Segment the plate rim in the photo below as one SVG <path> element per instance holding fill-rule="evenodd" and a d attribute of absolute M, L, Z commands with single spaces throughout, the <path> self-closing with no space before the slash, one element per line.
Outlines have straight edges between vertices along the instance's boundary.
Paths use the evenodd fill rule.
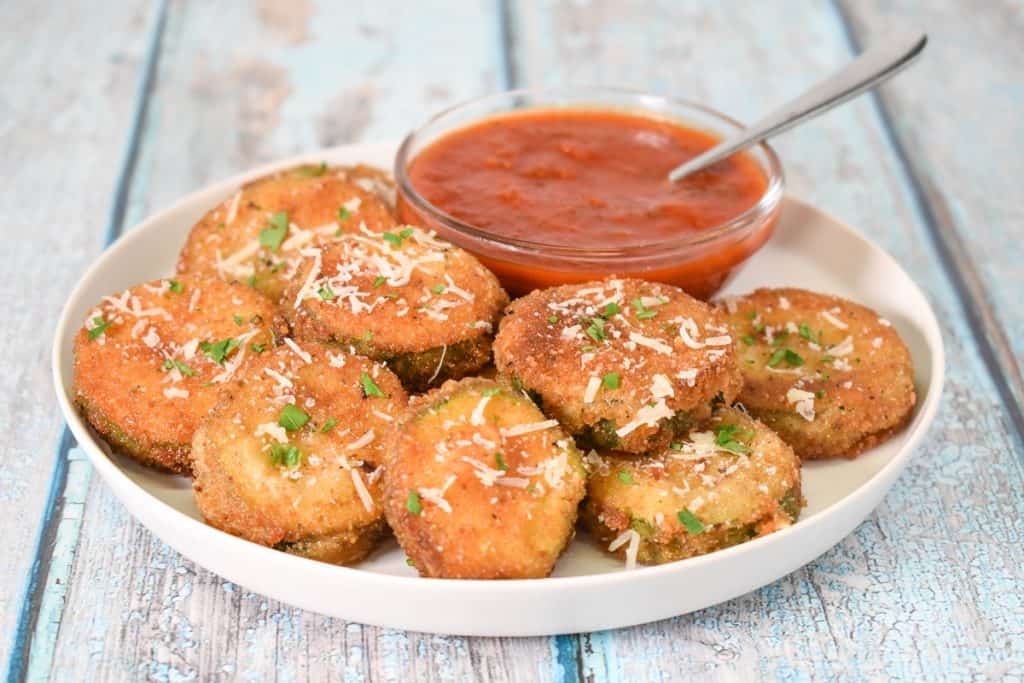
<path fill-rule="evenodd" d="M 192 561 L 192 556 L 164 537 L 126 501 L 119 491 L 126 490 L 136 498 L 145 497 L 158 513 L 169 515 L 170 523 L 199 542 L 227 544 L 226 549 L 236 548 L 271 553 L 276 560 L 300 572 L 331 572 L 339 581 L 356 580 L 385 586 L 397 583 L 402 587 L 417 582 L 430 589 L 455 596 L 484 591 L 560 591 L 570 587 L 615 589 L 620 584 L 659 577 L 779 545 L 794 533 L 809 533 L 813 527 L 823 527 L 883 487 L 878 502 L 886 495 L 934 421 L 944 388 L 946 357 L 944 339 L 929 296 L 893 256 L 849 224 L 806 201 L 787 193 L 782 203 L 815 212 L 868 247 L 890 267 L 900 272 L 926 306 L 920 325 L 925 342 L 932 355 L 927 395 L 907 431 L 904 443 L 890 460 L 855 490 L 813 516 L 777 532 L 723 550 L 660 565 L 639 566 L 634 570 L 574 576 L 551 576 L 540 579 L 431 579 L 426 583 L 424 577 L 398 575 L 324 563 L 273 550 L 233 536 L 189 516 L 155 496 L 125 474 L 105 452 L 72 405 L 73 376 L 63 377 L 61 348 L 67 335 L 81 323 L 70 319 L 70 308 L 80 289 L 131 243 L 175 212 L 207 195 L 227 191 L 249 180 L 288 166 L 328 159 L 341 155 L 370 156 L 397 148 L 397 142 L 387 141 L 339 145 L 272 161 L 195 189 L 137 223 L 101 252 L 70 289 L 55 328 L 50 357 L 54 387 L 65 422 L 83 451 L 125 508 L 152 533 Z M 196 560 L 196 563 L 217 574 L 221 573 Z"/>

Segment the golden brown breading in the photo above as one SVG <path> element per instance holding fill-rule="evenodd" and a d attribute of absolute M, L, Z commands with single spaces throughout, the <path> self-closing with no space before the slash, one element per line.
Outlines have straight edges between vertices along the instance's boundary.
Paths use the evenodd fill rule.
<path fill-rule="evenodd" d="M 510 304 L 495 341 L 495 363 L 499 371 L 538 395 L 542 408 L 590 446 L 645 453 L 666 446 L 674 434 L 686 432 L 697 421 L 706 418 L 716 397 L 729 402 L 739 390 L 740 377 L 724 316 L 675 287 L 632 279 L 609 279 L 598 282 L 569 285 L 534 292 Z"/>
<path fill-rule="evenodd" d="M 341 233 L 365 230 L 376 232 L 391 229 L 396 224 L 391 209 L 373 192 L 362 188 L 363 183 L 347 180 L 351 170 L 314 165 L 307 165 L 284 170 L 246 184 L 234 195 L 206 214 L 192 229 L 179 257 L 178 272 L 205 272 L 215 274 L 225 279 L 247 282 L 276 302 L 294 272 L 301 250 L 331 242 Z"/>
<path fill-rule="evenodd" d="M 293 323 L 296 337 L 351 347 L 355 352 L 386 362 L 411 391 L 422 391 L 449 378 L 458 378 L 477 370 L 489 362 L 493 329 L 508 298 L 494 276 L 467 252 L 414 227 L 405 227 L 379 235 L 359 234 L 346 235 L 336 243 L 307 254 L 282 303 L 285 316 Z"/>
<path fill-rule="evenodd" d="M 758 290 L 746 296 L 728 299 L 720 306 L 728 312 L 745 385 L 737 399 L 755 416 L 777 432 L 804 459 L 853 457 L 887 439 L 909 421 L 916 399 L 910 353 L 893 327 L 872 310 L 839 297 L 790 288 Z"/>
<path fill-rule="evenodd" d="M 381 169 L 361 164 L 352 166 L 338 167 L 331 169 L 346 180 L 357 185 L 364 190 L 374 194 L 393 210 L 396 204 L 396 184 L 391 174 Z"/>
<path fill-rule="evenodd" d="M 548 421 L 525 395 L 509 386 L 477 378 L 449 383 L 417 399 L 396 427 L 387 450 L 384 490 L 387 519 L 406 553 L 422 575 L 432 577 L 497 579 L 547 577 L 558 557 L 572 537 L 577 508 L 585 489 L 585 473 L 578 450 L 553 419 Z"/>
<path fill-rule="evenodd" d="M 710 420 L 668 449 L 653 456 L 633 456 L 609 453 L 587 456 L 592 471 L 581 519 L 601 544 L 632 563 L 660 564 L 710 552 L 785 528 L 795 522 L 802 506 L 800 460 L 774 432 L 736 408 L 718 407 Z"/>
<path fill-rule="evenodd" d="M 328 562 L 349 563 L 364 558 L 384 532 L 379 479 L 385 436 L 395 417 L 407 406 L 407 397 L 397 378 L 378 363 L 318 344 L 288 342 L 257 358 L 225 388 L 216 407 L 194 436 L 193 453 L 195 468 L 194 490 L 198 507 L 208 524 L 251 541 Z"/>
<path fill-rule="evenodd" d="M 90 423 L 115 449 L 147 464 L 186 474 L 191 470 L 190 450 L 193 433 L 215 403 L 217 392 L 254 354 L 253 347 L 270 347 L 273 337 L 287 334 L 287 327 L 272 303 L 246 286 L 201 275 L 183 275 L 175 279 L 156 280 L 105 298 L 90 314 L 75 340 L 75 403 Z"/>

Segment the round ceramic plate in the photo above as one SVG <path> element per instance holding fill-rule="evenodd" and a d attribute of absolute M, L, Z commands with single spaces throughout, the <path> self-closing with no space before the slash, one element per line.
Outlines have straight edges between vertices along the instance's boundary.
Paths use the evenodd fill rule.
<path fill-rule="evenodd" d="M 190 195 L 131 230 L 97 260 L 70 295 L 57 328 L 53 352 L 54 379 L 60 403 L 71 430 L 97 470 L 129 512 L 169 545 L 200 565 L 242 586 L 298 607 L 358 622 L 418 631 L 479 636 L 522 636 L 592 631 L 647 622 L 693 611 L 736 597 L 780 578 L 825 552 L 853 530 L 880 501 L 908 461 L 935 414 L 943 380 L 944 351 L 934 312 L 919 288 L 892 258 L 843 223 L 798 200 L 787 198 L 776 234 L 727 289 L 738 294 L 760 286 L 791 285 L 840 295 L 868 305 L 893 322 L 912 352 L 919 402 L 912 423 L 890 441 L 856 459 L 809 463 L 803 467 L 804 491 L 808 504 L 798 524 L 782 531 L 720 552 L 673 563 L 627 571 L 581 531 L 561 558 L 551 578 L 498 581 L 419 579 L 393 539 L 356 567 L 340 567 L 308 560 L 244 541 L 205 525 L 195 507 L 188 478 L 152 471 L 114 454 L 92 433 L 72 406 L 73 337 L 90 309 L 101 297 L 144 281 L 172 274 L 177 254 L 192 224 L 247 180 L 284 166 L 313 161 L 346 164 L 361 162 L 391 168 L 395 144 L 346 146 L 256 169 Z"/>

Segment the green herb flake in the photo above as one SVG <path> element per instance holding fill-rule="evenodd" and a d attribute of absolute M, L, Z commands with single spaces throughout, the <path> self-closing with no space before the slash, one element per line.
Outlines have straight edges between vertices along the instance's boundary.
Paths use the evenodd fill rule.
<path fill-rule="evenodd" d="M 366 397 L 375 397 L 386 398 L 386 394 L 381 390 L 370 376 L 366 372 L 362 372 L 360 376 L 360 381 L 362 386 L 363 392 Z"/>
<path fill-rule="evenodd" d="M 320 298 L 324 301 L 331 301 L 337 298 L 335 294 L 329 285 L 324 285 L 318 289 L 318 294 Z"/>
<path fill-rule="evenodd" d="M 408 493 L 406 504 L 406 509 L 414 515 L 420 515 L 422 511 L 422 506 L 420 501 L 420 497 L 417 491 L 411 488 Z"/>
<path fill-rule="evenodd" d="M 283 427 L 288 431 L 294 431 L 300 429 L 309 421 L 310 417 L 307 413 L 293 404 L 288 404 L 283 407 L 279 416 L 278 424 Z"/>
<path fill-rule="evenodd" d="M 492 387 L 486 389 L 481 392 L 482 396 L 486 397 L 490 397 L 496 395 L 501 389 L 497 387 Z"/>
<path fill-rule="evenodd" d="M 772 347 L 781 347 L 786 341 L 789 335 L 788 331 L 780 331 L 774 338 L 772 342 Z"/>
<path fill-rule="evenodd" d="M 338 210 L 338 221 L 341 222 L 348 221 L 346 220 L 350 217 L 350 213 L 346 206 L 341 206 Z M 341 233 L 341 229 L 339 227 L 339 234 Z"/>
<path fill-rule="evenodd" d="M 321 433 L 326 433 L 330 431 L 337 423 L 336 419 L 330 417 L 325 423 L 320 430 Z"/>
<path fill-rule="evenodd" d="M 603 318 L 607 319 L 619 313 L 621 309 L 619 305 L 614 302 L 610 302 L 604 307 L 602 315 Z"/>
<path fill-rule="evenodd" d="M 250 347 L 252 351 L 258 354 L 263 353 L 266 348 L 266 344 L 256 343 L 252 343 Z"/>
<path fill-rule="evenodd" d="M 287 212 L 277 212 L 272 215 L 269 220 L 269 226 L 260 231 L 259 238 L 261 246 L 271 249 L 272 252 L 276 253 L 287 235 L 289 223 Z"/>
<path fill-rule="evenodd" d="M 97 316 L 92 319 L 95 326 L 88 331 L 88 340 L 94 340 L 103 334 L 107 328 L 111 325 L 112 321 L 107 321 L 101 316 Z"/>
<path fill-rule="evenodd" d="M 798 327 L 800 336 L 805 339 L 814 343 L 821 345 L 821 333 L 820 329 L 816 337 L 810 327 L 805 323 L 800 323 Z"/>
<path fill-rule="evenodd" d="M 628 485 L 637 485 L 631 473 L 625 470 L 623 470 L 618 472 L 618 479 L 622 482 Z"/>
<path fill-rule="evenodd" d="M 756 341 L 754 337 L 750 335 L 746 335 L 741 337 L 741 341 L 745 344 L 749 346 L 755 345 Z"/>
<path fill-rule="evenodd" d="M 177 368 L 182 375 L 189 377 L 195 376 L 195 371 L 189 366 L 180 360 L 166 358 L 162 366 L 163 370 L 168 371 Z"/>
<path fill-rule="evenodd" d="M 237 315 L 233 315 L 233 319 L 234 323 L 238 326 L 242 325 L 244 320 L 242 316 Z"/>
<path fill-rule="evenodd" d="M 406 558 L 406 564 L 411 567 L 415 567 L 415 565 L 414 561 L 410 558 Z"/>
<path fill-rule="evenodd" d="M 372 339 L 372 332 L 368 329 L 363 332 L 362 341 L 367 343 L 371 341 Z"/>
<path fill-rule="evenodd" d="M 607 338 L 604 328 L 605 324 L 605 320 L 599 317 L 590 318 L 590 324 L 585 331 L 587 335 L 591 337 L 594 341 L 601 342 L 606 340 Z"/>
<path fill-rule="evenodd" d="M 496 464 L 498 469 L 502 471 L 507 471 L 508 468 L 503 459 L 503 456 L 501 452 L 496 452 L 494 456 Z"/>
<path fill-rule="evenodd" d="M 443 293 L 446 289 L 446 285 L 439 283 L 431 287 L 431 291 L 435 294 L 439 295 Z"/>
<path fill-rule="evenodd" d="M 377 288 L 381 286 L 386 282 L 387 278 L 383 276 L 377 276 L 374 281 L 372 287 Z"/>
<path fill-rule="evenodd" d="M 559 318 L 555 315 L 552 315 L 548 317 L 548 322 L 551 324 L 556 324 L 559 322 Z"/>
<path fill-rule="evenodd" d="M 396 233 L 386 231 L 382 233 L 382 239 L 391 244 L 392 248 L 397 249 L 401 248 L 403 241 L 412 235 L 414 231 L 412 228 L 408 228 Z"/>
<path fill-rule="evenodd" d="M 715 443 L 723 449 L 736 454 L 745 454 L 750 452 L 750 448 L 741 442 L 737 440 L 737 437 L 749 439 L 753 437 L 753 432 L 742 429 L 736 425 L 730 424 L 726 424 L 715 427 Z"/>
<path fill-rule="evenodd" d="M 318 177 L 324 175 L 327 170 L 327 166 L 326 162 L 322 162 L 316 166 L 305 166 L 299 169 L 300 174 L 307 177 Z"/>
<path fill-rule="evenodd" d="M 251 287 L 255 287 L 256 281 L 256 276 L 254 275 L 250 275 L 247 279 L 247 284 Z"/>
<path fill-rule="evenodd" d="M 701 522 L 694 514 L 685 508 L 676 513 L 679 520 L 683 525 L 688 533 L 692 535 L 696 535 L 701 533 L 705 530 L 705 526 Z"/>
<path fill-rule="evenodd" d="M 277 465 L 282 465 L 288 468 L 295 468 L 301 463 L 302 455 L 298 448 L 291 444 L 274 443 L 271 447 L 270 455 L 272 464 Z"/>
<path fill-rule="evenodd" d="M 168 280 L 169 286 L 169 291 L 172 293 L 179 294 L 183 292 L 184 288 L 183 284 L 177 280 L 172 279 Z"/>
<path fill-rule="evenodd" d="M 212 360 L 218 364 L 223 365 L 225 360 L 240 344 L 239 340 L 232 338 L 227 338 L 217 342 L 201 342 L 200 349 Z"/>
<path fill-rule="evenodd" d="M 619 388 L 619 373 L 610 372 L 612 373 L 607 373 L 602 376 L 602 388 L 613 390 Z"/>
<path fill-rule="evenodd" d="M 639 319 L 649 319 L 654 317 L 657 315 L 657 311 L 653 309 L 650 309 L 645 306 L 640 298 L 636 298 L 631 301 L 636 317 Z"/>

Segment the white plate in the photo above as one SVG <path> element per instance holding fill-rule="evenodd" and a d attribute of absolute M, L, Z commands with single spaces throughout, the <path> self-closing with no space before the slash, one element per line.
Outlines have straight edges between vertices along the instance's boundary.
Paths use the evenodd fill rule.
<path fill-rule="evenodd" d="M 172 547 L 200 565 L 247 588 L 301 608 L 362 623 L 419 631 L 480 636 L 525 636 L 592 631 L 647 622 L 693 611 L 736 597 L 780 578 L 825 552 L 853 530 L 880 501 L 908 461 L 935 414 L 943 380 L 944 348 L 934 313 L 919 288 L 892 258 L 841 222 L 798 200 L 787 198 L 777 233 L 727 290 L 741 293 L 757 286 L 792 285 L 842 295 L 872 307 L 891 320 L 909 346 L 914 361 L 919 403 L 912 423 L 892 440 L 852 461 L 816 462 L 804 466 L 804 491 L 808 504 L 799 523 L 778 533 L 702 557 L 628 572 L 581 533 L 561 558 L 551 579 L 488 581 L 423 579 L 416 576 L 393 540 L 356 567 L 338 567 L 278 552 L 234 537 L 203 524 L 193 502 L 189 479 L 155 472 L 108 453 L 71 406 L 73 336 L 90 308 L 103 296 L 170 273 L 191 224 L 248 179 L 301 161 L 360 162 L 391 168 L 395 144 L 345 146 L 273 164 L 230 179 L 190 195 L 127 233 L 97 260 L 70 295 L 56 330 L 53 353 L 54 379 L 60 403 L 72 431 L 98 471 L 129 512 Z"/>

